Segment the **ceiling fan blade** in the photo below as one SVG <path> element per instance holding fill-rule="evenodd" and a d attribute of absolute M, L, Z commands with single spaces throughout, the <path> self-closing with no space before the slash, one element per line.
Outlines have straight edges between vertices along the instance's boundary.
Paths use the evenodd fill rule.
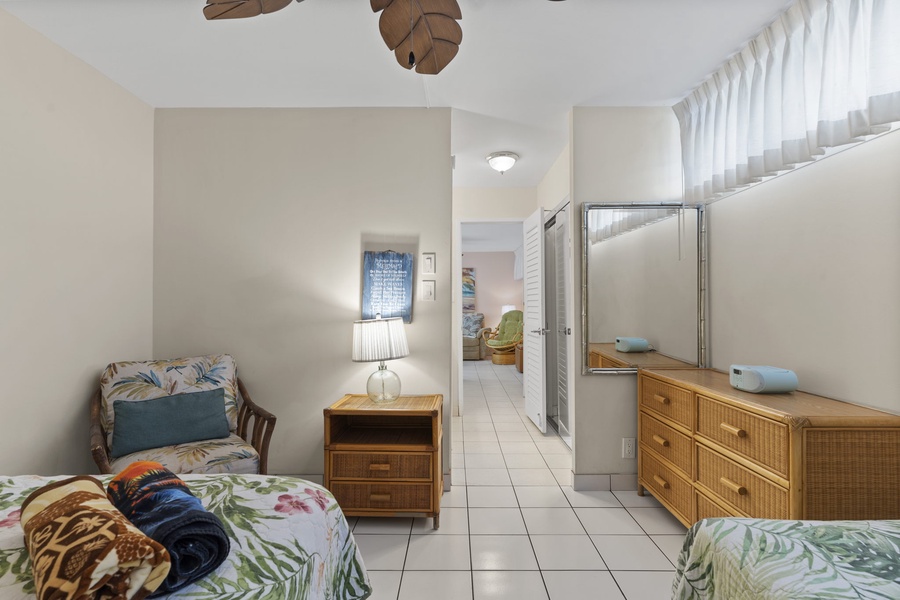
<path fill-rule="evenodd" d="M 435 40 L 433 50 L 416 63 L 416 72 L 423 74 L 431 74 L 436 75 L 455 57 L 459 50 L 459 45 L 443 40 Z"/>
<path fill-rule="evenodd" d="M 370 0 L 374 13 L 383 10 L 379 22 L 380 33 L 389 49 L 394 50 L 398 63 L 408 69 L 413 66 L 408 63 L 411 51 L 417 64 L 428 55 L 430 63 L 417 68 L 417 72 L 428 74 L 438 74 L 456 55 L 462 40 L 462 30 L 457 21 L 462 18 L 457 0 Z"/>
<path fill-rule="evenodd" d="M 205 17 L 209 20 L 221 19 L 246 18 L 266 14 L 280 10 L 290 4 L 292 0 L 207 0 L 207 4 L 203 10 Z"/>
<path fill-rule="evenodd" d="M 394 50 L 398 62 L 406 68 L 412 67 L 409 63 L 409 54 L 412 50 L 418 64 L 433 52 L 436 46 L 440 45 L 441 49 L 431 58 L 436 63 L 430 69 L 436 69 L 434 73 L 429 72 L 426 74 L 436 74 L 455 56 L 462 38 L 462 31 L 457 21 L 443 15 L 426 15 L 417 22 L 414 28 L 412 37 L 408 32 L 406 38 L 399 43 Z M 451 52 L 447 50 L 447 45 L 455 47 L 455 51 Z M 449 56 L 444 63 L 438 56 L 442 57 Z M 421 72 L 417 67 L 417 72 Z"/>

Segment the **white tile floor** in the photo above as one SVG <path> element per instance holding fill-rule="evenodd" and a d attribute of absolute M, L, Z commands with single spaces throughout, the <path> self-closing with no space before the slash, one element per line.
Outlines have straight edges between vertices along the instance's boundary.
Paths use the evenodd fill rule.
<path fill-rule="evenodd" d="M 449 441 L 452 453 L 452 489 L 442 497 L 440 530 L 432 530 L 431 518 L 350 519 L 374 588 L 373 600 L 571 600 L 593 599 L 668 600 L 685 528 L 650 496 L 638 497 L 635 492 L 577 492 L 571 486 L 571 452 L 554 434 L 542 435 L 525 416 L 521 376 L 513 366 L 495 366 L 490 361 L 464 362 L 465 415 L 453 419 Z"/>

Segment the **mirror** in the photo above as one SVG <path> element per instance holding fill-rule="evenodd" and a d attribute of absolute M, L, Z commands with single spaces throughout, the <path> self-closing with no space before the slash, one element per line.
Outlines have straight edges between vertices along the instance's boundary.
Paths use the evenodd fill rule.
<path fill-rule="evenodd" d="M 663 367 L 685 368 L 703 365 L 705 357 L 704 331 L 703 256 L 705 249 L 704 207 L 687 207 L 680 204 L 587 204 L 583 205 L 582 228 L 583 373 L 619 372 L 624 369 Z M 622 351 L 627 342 L 616 345 L 616 339 L 626 337 L 641 338 L 647 341 L 647 349 L 638 341 L 632 343 L 631 351 Z"/>

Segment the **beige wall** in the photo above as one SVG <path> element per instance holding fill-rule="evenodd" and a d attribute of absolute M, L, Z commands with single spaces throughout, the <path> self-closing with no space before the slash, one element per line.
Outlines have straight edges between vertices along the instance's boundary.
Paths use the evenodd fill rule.
<path fill-rule="evenodd" d="M 27 473 L 51 474 L 96 472 L 88 448 L 88 399 L 108 361 L 151 357 L 152 311 L 153 110 L 91 68 L 0 9 L 0 234 L 0 380 L 4 381 L 3 414 L 0 424 L 0 473 L 11 475 Z"/>
<path fill-rule="evenodd" d="M 462 221 L 466 222 L 524 219 L 534 212 L 537 200 L 536 188 L 453 188 L 453 218 L 454 222 Z"/>
<path fill-rule="evenodd" d="M 803 390 L 900 413 L 900 399 L 894 377 L 900 358 L 900 151 L 900 134 L 896 131 L 761 184 L 710 205 L 711 359 L 714 368 L 727 369 L 732 363 L 776 365 L 795 370 Z"/>
<path fill-rule="evenodd" d="M 156 157 L 154 349 L 159 358 L 217 351 L 235 354 L 240 372 L 255 400 L 279 417 L 269 454 L 272 473 L 318 474 L 323 472 L 323 409 L 347 393 L 361 393 L 376 364 L 350 362 L 352 321 L 360 318 L 362 250 L 386 248 L 413 251 L 437 253 L 436 302 L 417 301 L 422 278 L 417 272 L 413 322 L 406 327 L 411 355 L 389 365 L 401 378 L 404 393 L 441 393 L 449 403 L 451 274 L 449 265 L 451 226 L 450 113 L 443 109 L 168 109 L 156 111 Z M 445 440 L 449 440 L 449 411 L 445 411 Z M 444 465 L 449 470 L 449 442 Z"/>
<path fill-rule="evenodd" d="M 476 284 L 475 311 L 485 314 L 484 327 L 497 327 L 501 317 L 501 306 L 508 304 L 514 304 L 519 311 L 523 309 L 524 293 L 523 280 L 514 280 L 515 253 L 511 252 L 468 252 L 463 254 L 462 266 L 475 268 Z"/>
<path fill-rule="evenodd" d="M 572 195 L 575 207 L 573 238 L 580 241 L 581 204 L 588 202 L 603 203 L 681 201 L 680 141 L 677 120 L 669 108 L 574 108 L 571 117 L 572 130 L 570 143 L 573 174 Z M 632 376 L 583 375 L 576 369 L 572 391 L 572 422 L 574 426 L 573 462 L 578 487 L 605 487 L 610 485 L 609 473 L 636 473 L 636 460 L 621 458 L 621 437 L 637 437 L 636 377 Z M 575 360 L 581 361 L 582 334 L 580 322 L 573 323 Z M 581 245 L 574 243 L 573 273 L 581 274 Z M 582 306 L 580 294 L 576 294 L 574 315 L 580 315 Z M 576 281 L 575 290 L 580 289 L 580 276 Z"/>
<path fill-rule="evenodd" d="M 547 210 L 551 210 L 559 205 L 566 198 L 571 196 L 571 155 L 570 148 L 568 144 L 563 151 L 542 179 L 537 188 L 537 205 Z"/>

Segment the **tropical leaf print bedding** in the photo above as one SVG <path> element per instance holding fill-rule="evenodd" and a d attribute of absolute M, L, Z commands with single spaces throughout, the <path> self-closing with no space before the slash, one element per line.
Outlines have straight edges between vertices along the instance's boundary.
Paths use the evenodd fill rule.
<path fill-rule="evenodd" d="M 787 521 L 727 518 L 701 520 L 688 531 L 678 563 L 672 598 L 681 600 L 694 599 L 804 599 L 827 600 L 850 599 L 895 600 L 900 598 L 900 521 Z"/>
<path fill-rule="evenodd" d="M 367 574 L 345 518 L 331 494 L 322 487 L 298 478 L 258 475 L 181 475 L 193 493 L 201 499 L 205 507 L 221 519 L 231 541 L 231 551 L 227 559 L 213 574 L 167 597 L 197 600 L 353 600 L 367 598 L 371 592 Z M 0 597 L 5 600 L 34 599 L 34 588 L 29 557 L 24 545 L 23 532 L 19 522 L 19 509 L 23 500 L 34 490 L 59 477 L 20 476 L 16 477 L 0 477 Z M 112 476 L 99 476 L 105 486 Z"/>

